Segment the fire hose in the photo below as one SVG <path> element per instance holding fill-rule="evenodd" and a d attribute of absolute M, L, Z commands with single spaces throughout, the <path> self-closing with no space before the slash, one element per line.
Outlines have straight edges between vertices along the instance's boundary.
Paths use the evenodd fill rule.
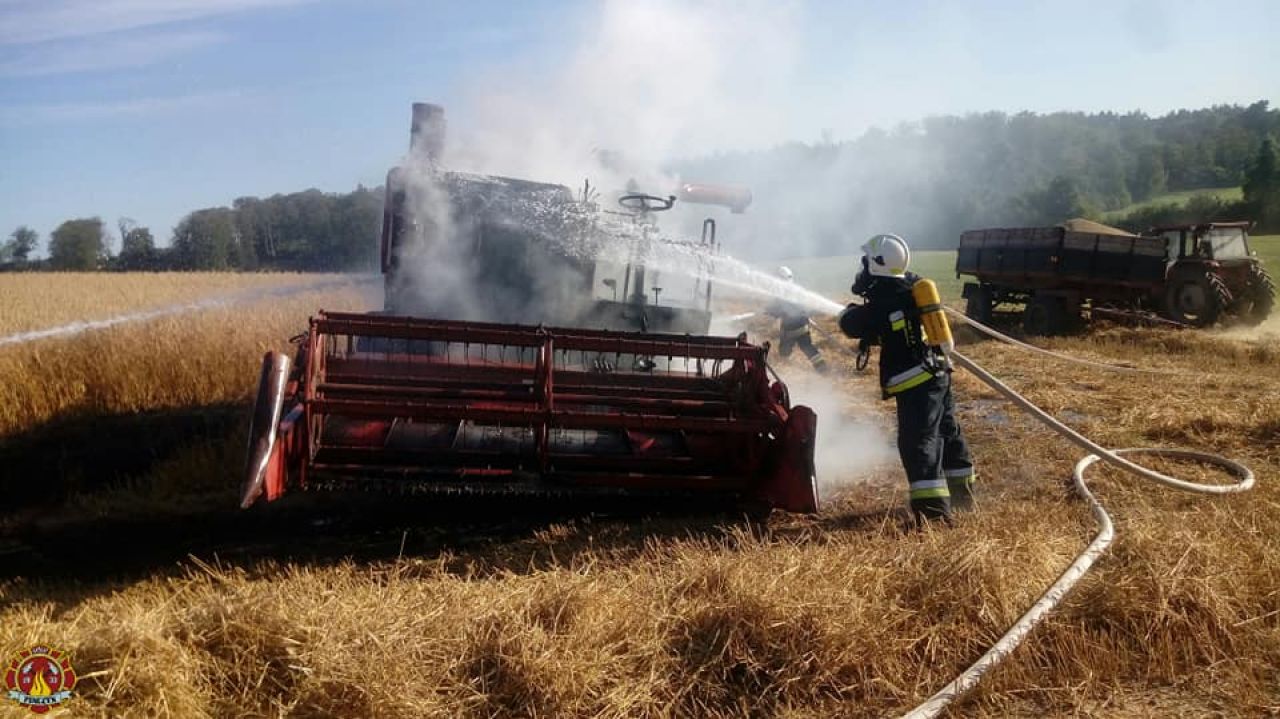
<path fill-rule="evenodd" d="M 937 716 L 951 704 L 978 684 L 986 673 L 1000 664 L 1018 647 L 1035 627 L 1058 605 L 1112 542 L 1115 536 L 1114 524 L 1103 506 L 1088 488 L 1084 476 L 1085 471 L 1096 462 L 1102 461 L 1148 480 L 1185 491 L 1218 495 L 1238 493 L 1249 490 L 1256 481 L 1253 472 L 1243 464 L 1215 454 L 1185 449 L 1161 448 L 1133 448 L 1110 450 L 1095 443 L 1048 414 L 962 353 L 952 352 L 951 359 L 1023 410 L 1089 453 L 1076 463 L 1072 478 L 1075 489 L 1088 505 L 1099 529 L 1091 542 L 1041 596 L 982 656 L 945 686 L 915 708 L 903 715 L 903 719 L 930 719 Z M 1222 468 L 1236 477 L 1237 483 L 1224 485 L 1206 485 L 1179 479 L 1145 468 L 1121 455 L 1140 455 L 1197 461 Z M 1022 348 L 1058 358 L 1115 371 L 1160 373 L 1159 371 L 1093 362 L 1059 354 L 1017 341 L 948 307 L 947 311 L 980 332 Z"/>

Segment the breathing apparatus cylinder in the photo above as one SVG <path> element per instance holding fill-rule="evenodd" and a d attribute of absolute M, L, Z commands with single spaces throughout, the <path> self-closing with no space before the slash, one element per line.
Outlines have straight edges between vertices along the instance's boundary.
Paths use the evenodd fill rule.
<path fill-rule="evenodd" d="M 922 278 L 916 281 L 912 287 L 912 295 L 921 317 L 921 322 L 929 344 L 939 347 L 948 355 L 954 350 L 954 340 L 940 298 L 936 284 L 931 280 Z"/>

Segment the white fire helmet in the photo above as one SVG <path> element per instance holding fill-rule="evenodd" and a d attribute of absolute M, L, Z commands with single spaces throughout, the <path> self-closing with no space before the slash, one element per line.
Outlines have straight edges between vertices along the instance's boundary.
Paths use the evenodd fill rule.
<path fill-rule="evenodd" d="M 901 237 L 891 234 L 879 234 L 867 241 L 861 248 L 867 259 L 867 266 L 870 274 L 878 276 L 903 278 L 910 262 L 910 254 L 907 244 Z"/>
<path fill-rule="evenodd" d="M 777 276 L 787 282 L 793 281 L 794 275 L 791 269 L 786 266 L 780 266 L 777 270 Z"/>

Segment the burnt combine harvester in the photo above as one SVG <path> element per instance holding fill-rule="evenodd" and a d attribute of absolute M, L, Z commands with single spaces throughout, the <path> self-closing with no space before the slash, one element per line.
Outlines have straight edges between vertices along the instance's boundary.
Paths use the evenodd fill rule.
<path fill-rule="evenodd" d="M 393 491 L 569 497 L 633 496 L 711 499 L 758 510 L 817 511 L 813 458 L 816 419 L 810 408 L 791 405 L 786 386 L 770 379 L 766 346 L 752 345 L 744 337 L 710 337 L 711 274 L 698 274 L 688 292 L 647 285 L 645 259 L 661 241 L 653 214 L 670 208 L 677 199 L 630 192 L 617 198 L 622 208 L 605 218 L 626 230 L 625 250 L 602 262 L 597 241 L 603 216 L 587 186 L 578 198 L 564 186 L 440 171 L 444 117 L 436 106 L 415 105 L 410 162 L 389 172 L 381 247 L 386 286 L 385 312 L 364 314 L 320 312 L 301 337 L 295 360 L 274 351 L 264 359 L 241 498 L 244 509 L 294 490 L 367 487 Z M 741 190 L 686 184 L 679 196 L 741 210 L 751 198 Z M 674 248 L 697 262 L 708 262 L 717 244 L 714 219 L 707 219 L 695 248 Z M 663 291 L 687 301 L 658 304 Z"/>

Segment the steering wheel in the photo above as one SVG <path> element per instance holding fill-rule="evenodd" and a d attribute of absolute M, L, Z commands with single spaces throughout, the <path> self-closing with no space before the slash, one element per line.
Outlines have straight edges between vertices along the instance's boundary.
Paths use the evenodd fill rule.
<path fill-rule="evenodd" d="M 677 197 L 673 195 L 662 197 L 639 193 L 630 193 L 619 197 L 618 202 L 623 208 L 633 211 L 642 212 L 664 211 L 672 209 Z"/>

